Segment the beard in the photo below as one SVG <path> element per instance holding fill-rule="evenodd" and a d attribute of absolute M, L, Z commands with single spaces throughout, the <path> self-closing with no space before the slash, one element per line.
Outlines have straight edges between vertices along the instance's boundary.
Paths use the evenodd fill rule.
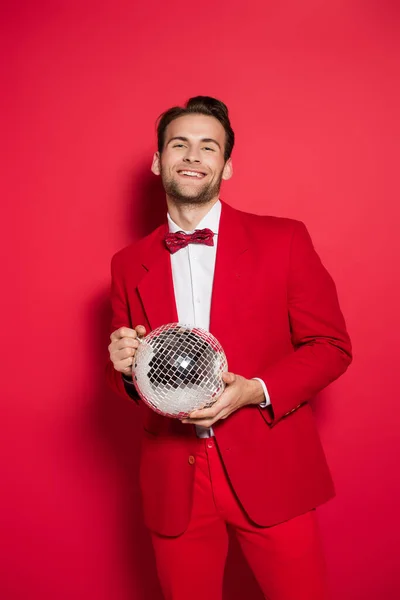
<path fill-rule="evenodd" d="M 201 205 L 206 204 L 219 195 L 222 179 L 222 170 L 215 182 L 208 182 L 201 186 L 197 186 L 196 191 L 188 190 L 182 185 L 171 177 L 168 177 L 161 167 L 161 176 L 164 189 L 167 195 L 173 198 L 177 204 L 186 205 Z"/>

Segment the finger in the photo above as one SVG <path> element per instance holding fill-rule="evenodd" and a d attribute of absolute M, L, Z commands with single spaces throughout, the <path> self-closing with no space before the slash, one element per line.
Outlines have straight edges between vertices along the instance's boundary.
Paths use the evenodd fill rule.
<path fill-rule="evenodd" d="M 208 428 L 209 428 L 219 419 L 191 419 L 187 418 L 189 419 L 183 419 L 181 420 L 183 424 L 191 424 Z"/>
<path fill-rule="evenodd" d="M 214 418 L 217 414 L 231 405 L 234 394 L 233 390 L 226 389 L 220 396 L 218 399 L 211 407 L 202 409 L 196 410 L 190 413 L 190 418 Z"/>
<path fill-rule="evenodd" d="M 227 411 L 223 411 L 213 418 L 203 419 L 194 419 L 188 418 L 182 419 L 182 423 L 187 424 L 192 424 L 205 427 L 208 428 L 212 427 L 215 423 L 221 419 L 225 419 L 229 414 L 229 411 L 225 410 Z"/>
<path fill-rule="evenodd" d="M 113 342 L 125 337 L 129 337 L 133 338 L 137 337 L 137 332 L 133 329 L 126 327 L 122 327 L 118 329 L 111 333 L 110 338 L 112 342 Z"/>
<path fill-rule="evenodd" d="M 131 358 L 132 359 L 135 353 L 136 349 L 132 348 L 122 348 L 122 349 L 111 352 L 110 357 L 113 362 L 116 363 L 127 358 Z"/>
<path fill-rule="evenodd" d="M 143 325 L 139 325 L 135 327 L 135 331 L 136 330 L 138 336 L 142 337 L 146 335 L 146 329 Z"/>
<path fill-rule="evenodd" d="M 135 352 L 139 345 L 139 340 L 132 338 L 125 338 L 113 342 L 109 345 L 108 349 L 110 354 L 110 358 L 116 360 L 129 356 L 133 356 Z M 125 352 L 117 353 L 127 348 L 130 351 L 123 353 Z"/>
<path fill-rule="evenodd" d="M 211 407 L 206 409 L 202 409 L 191 412 L 189 416 L 192 419 L 206 419 L 215 418 L 222 410 L 226 408 L 227 405 L 225 403 L 223 404 L 216 403 Z"/>
<path fill-rule="evenodd" d="M 210 419 L 217 418 L 223 412 L 229 410 L 231 404 L 230 400 L 221 402 L 220 399 L 211 407 L 194 411 L 189 414 L 189 418 L 194 420 L 205 419 Z"/>
<path fill-rule="evenodd" d="M 225 383 L 229 385 L 235 382 L 236 378 L 236 375 L 233 373 L 228 372 L 224 372 L 223 374 L 222 372 L 222 378 Z"/>
<path fill-rule="evenodd" d="M 125 348 L 138 348 L 138 347 L 140 343 L 137 338 L 125 337 L 116 342 L 115 345 L 115 349 L 119 350 Z"/>
<path fill-rule="evenodd" d="M 122 360 L 115 363 L 114 362 L 114 367 L 117 371 L 124 372 L 131 372 L 132 363 L 133 361 L 131 357 Z"/>

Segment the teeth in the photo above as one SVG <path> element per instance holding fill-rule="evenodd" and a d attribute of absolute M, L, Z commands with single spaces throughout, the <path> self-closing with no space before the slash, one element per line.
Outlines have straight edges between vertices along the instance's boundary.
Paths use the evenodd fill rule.
<path fill-rule="evenodd" d="M 196 172 L 188 171 L 180 171 L 181 174 L 190 176 L 195 177 L 201 178 L 202 176 L 202 174 Z"/>

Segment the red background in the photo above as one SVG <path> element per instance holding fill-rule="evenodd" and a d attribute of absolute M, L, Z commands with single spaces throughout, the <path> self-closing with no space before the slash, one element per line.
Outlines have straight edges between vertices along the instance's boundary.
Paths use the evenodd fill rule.
<path fill-rule="evenodd" d="M 6 134 L 1 144 L 6 178 L 2 186 L 2 360 L 3 376 L 1 416 L 2 433 L 1 512 L 1 597 L 8 600 L 160 599 L 150 543 L 142 524 L 137 485 L 138 422 L 134 406 L 110 394 L 104 387 L 103 368 L 107 357 L 109 310 L 109 265 L 112 254 L 158 224 L 163 208 L 163 193 L 149 169 L 155 145 L 154 122 L 160 112 L 197 94 L 216 95 L 228 104 L 237 138 L 233 179 L 223 185 L 222 198 L 240 209 L 301 219 L 307 224 L 317 249 L 335 280 L 354 346 L 354 361 L 348 372 L 321 395 L 316 404 L 316 417 L 338 491 L 338 498 L 318 509 L 335 600 L 394 599 L 400 596 L 398 553 L 399 523 L 398 440 L 398 360 L 399 254 L 398 207 L 399 12 L 397 2 L 340 0 L 219 2 L 189 4 L 149 0 L 139 5 L 108 0 L 98 4 L 40 0 L 10 3 L 2 13 L 3 84 L 1 119 Z M 261 598 L 239 551 L 234 545 L 227 566 L 226 598 Z M 193 565 L 194 581 L 201 576 Z"/>

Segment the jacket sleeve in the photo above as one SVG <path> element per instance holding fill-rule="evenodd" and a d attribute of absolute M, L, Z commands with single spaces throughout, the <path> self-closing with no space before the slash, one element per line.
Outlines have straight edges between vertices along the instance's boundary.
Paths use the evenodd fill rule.
<path fill-rule="evenodd" d="M 266 409 L 260 409 L 268 424 L 272 426 L 282 418 L 292 413 L 345 372 L 352 359 L 352 350 L 343 315 L 340 308 L 334 281 L 322 263 L 314 248 L 309 234 L 303 222 L 296 221 L 291 242 L 287 300 L 291 339 L 294 351 L 266 368 L 259 376 L 265 383 L 268 389 L 271 405 Z"/>
<path fill-rule="evenodd" d="M 112 316 L 111 319 L 110 334 L 121 327 L 133 327 L 131 322 L 126 291 L 124 284 L 122 271 L 121 267 L 118 263 L 118 255 L 114 255 L 111 261 L 111 291 L 110 295 Z M 121 373 L 115 370 L 113 364 L 109 358 L 106 368 L 106 381 L 112 390 L 126 399 L 133 399 L 137 404 L 139 397 L 133 384 L 125 382 Z"/>

